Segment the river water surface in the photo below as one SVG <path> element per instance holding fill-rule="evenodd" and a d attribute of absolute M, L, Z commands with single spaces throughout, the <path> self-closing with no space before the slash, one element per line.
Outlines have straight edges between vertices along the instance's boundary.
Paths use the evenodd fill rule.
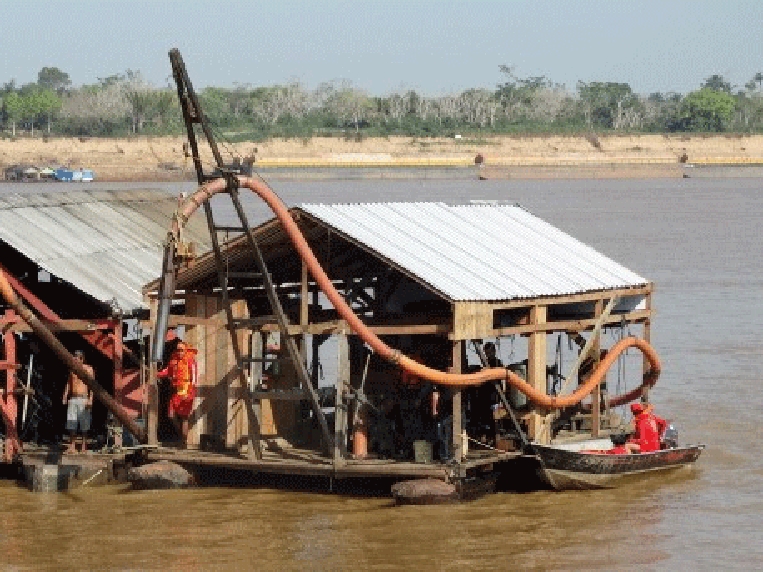
<path fill-rule="evenodd" d="M 752 178 L 731 179 L 520 181 L 442 180 L 279 182 L 273 185 L 288 205 L 307 202 L 433 201 L 462 202 L 473 198 L 513 201 L 656 283 L 652 340 L 663 360 L 664 372 L 651 396 L 660 414 L 678 423 L 683 443 L 705 442 L 708 447 L 693 470 L 643 479 L 617 490 L 564 493 L 497 494 L 456 506 L 393 507 L 388 500 L 245 488 L 211 488 L 181 491 L 126 493 L 119 487 L 84 489 L 65 494 L 32 494 L 10 482 L 0 482 L 0 567 L 8 569 L 88 568 L 193 570 L 223 568 L 307 570 L 368 569 L 605 569 L 693 570 L 763 569 L 763 432 L 760 425 L 763 360 L 763 251 L 761 244 L 763 213 L 763 180 Z M 50 192 L 54 186 L 0 184 L 0 192 Z M 246 199 L 253 223 L 268 216 L 263 206 Z M 191 185 L 153 185 L 175 192 L 195 188 Z M 150 185 L 102 184 L 105 189 L 146 187 Z"/>

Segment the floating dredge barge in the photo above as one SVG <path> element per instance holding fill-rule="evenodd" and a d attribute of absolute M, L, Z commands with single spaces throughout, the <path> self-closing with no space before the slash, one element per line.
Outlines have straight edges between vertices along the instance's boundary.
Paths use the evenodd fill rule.
<path fill-rule="evenodd" d="M 31 292 L 0 271 L 0 288 L 7 303 L 6 324 L 22 321 L 95 391 L 96 396 L 142 444 L 140 461 L 172 460 L 200 474 L 211 468 L 241 473 L 307 476 L 365 483 L 370 479 L 402 480 L 432 478 L 452 485 L 454 497 L 517 481 L 525 465 L 546 471 L 541 448 L 591 449 L 625 427 L 615 408 L 646 395 L 659 376 L 660 362 L 649 344 L 653 284 L 515 205 L 496 203 L 456 205 L 438 203 L 308 204 L 289 210 L 266 184 L 224 164 L 177 50 L 170 54 L 200 188 L 179 203 L 167 235 L 161 277 L 143 287 L 148 313 L 139 314 L 142 342 L 134 361 L 140 384 L 130 396 L 116 390 L 116 400 L 87 374 L 49 330 L 51 315 L 39 318 L 15 298 L 18 291 L 29 303 Z M 166 394 L 155 373 L 165 358 L 165 341 L 179 335 L 198 351 L 200 380 L 186 449 L 167 447 Z M 7 376 L 4 411 L 7 460 L 21 452 L 15 430 L 16 393 L 13 333 L 4 335 Z M 643 352 L 633 389 L 608 392 L 607 373 L 615 364 L 622 368 L 629 347 Z M 200 206 L 205 212 L 211 250 L 199 257 L 188 239 L 189 219 Z M 266 203 L 276 217 L 252 228 L 243 207 L 239 191 L 250 190 Z M 122 388 L 121 317 L 110 317 L 115 389 Z M 238 221 L 233 225 L 216 222 L 210 200 L 214 195 L 228 196 Z M 195 128 L 202 130 L 215 159 L 216 177 L 204 173 Z M 505 367 L 486 351 L 485 340 L 512 343 L 512 360 Z M 562 371 L 563 337 L 576 344 L 569 372 Z M 604 328 L 619 332 L 619 340 L 605 350 L 601 335 Z M 555 364 L 549 364 L 549 336 L 556 336 Z M 321 379 L 320 363 L 332 364 L 329 380 Z M 427 410 L 436 392 L 440 411 Z M 415 393 L 405 383 L 416 378 Z"/>

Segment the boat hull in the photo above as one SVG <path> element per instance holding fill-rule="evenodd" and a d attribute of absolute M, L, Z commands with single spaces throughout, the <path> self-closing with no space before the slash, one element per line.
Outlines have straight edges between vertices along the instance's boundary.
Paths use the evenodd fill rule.
<path fill-rule="evenodd" d="M 631 476 L 658 471 L 674 470 L 692 465 L 704 450 L 704 445 L 700 445 L 667 449 L 650 453 L 612 455 L 572 451 L 545 446 L 534 445 L 540 465 L 539 475 L 551 487 L 558 490 L 608 488 L 613 488 Z"/>

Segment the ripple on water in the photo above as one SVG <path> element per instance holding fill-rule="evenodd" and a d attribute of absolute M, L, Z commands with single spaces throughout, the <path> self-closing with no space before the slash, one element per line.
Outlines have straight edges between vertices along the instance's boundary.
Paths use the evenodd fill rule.
<path fill-rule="evenodd" d="M 363 499 L 257 489 L 211 489 L 130 494 L 109 487 L 68 495 L 36 495 L 1 482 L 0 538 L 5 566 L 33 569 L 67 568 L 328 570 L 347 569 L 433 569 L 456 570 L 535 569 L 758 569 L 763 561 L 761 515 L 763 442 L 759 428 L 763 397 L 759 385 L 763 362 L 759 315 L 763 302 L 759 221 L 763 219 L 763 182 L 759 179 L 612 180 L 600 181 L 359 181 L 279 182 L 274 186 L 288 203 L 409 200 L 457 202 L 475 198 L 514 201 L 656 283 L 653 340 L 664 361 L 664 375 L 652 394 L 661 413 L 677 422 L 683 439 L 709 444 L 694 470 L 641 479 L 620 490 L 573 493 L 498 494 L 463 505 L 431 507 L 392 507 L 387 499 Z M 243 199 L 254 225 L 269 217 L 266 209 L 247 195 Z M 171 193 L 194 188 L 192 184 L 163 185 Z"/>

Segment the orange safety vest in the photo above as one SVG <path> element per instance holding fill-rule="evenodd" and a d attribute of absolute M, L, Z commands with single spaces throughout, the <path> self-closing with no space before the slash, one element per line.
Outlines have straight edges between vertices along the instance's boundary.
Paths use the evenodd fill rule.
<path fill-rule="evenodd" d="M 178 358 L 175 354 L 170 360 L 167 369 L 163 371 L 170 380 L 178 396 L 182 397 L 186 397 L 189 393 L 196 377 L 197 362 L 191 353 L 187 352 L 182 358 Z"/>

